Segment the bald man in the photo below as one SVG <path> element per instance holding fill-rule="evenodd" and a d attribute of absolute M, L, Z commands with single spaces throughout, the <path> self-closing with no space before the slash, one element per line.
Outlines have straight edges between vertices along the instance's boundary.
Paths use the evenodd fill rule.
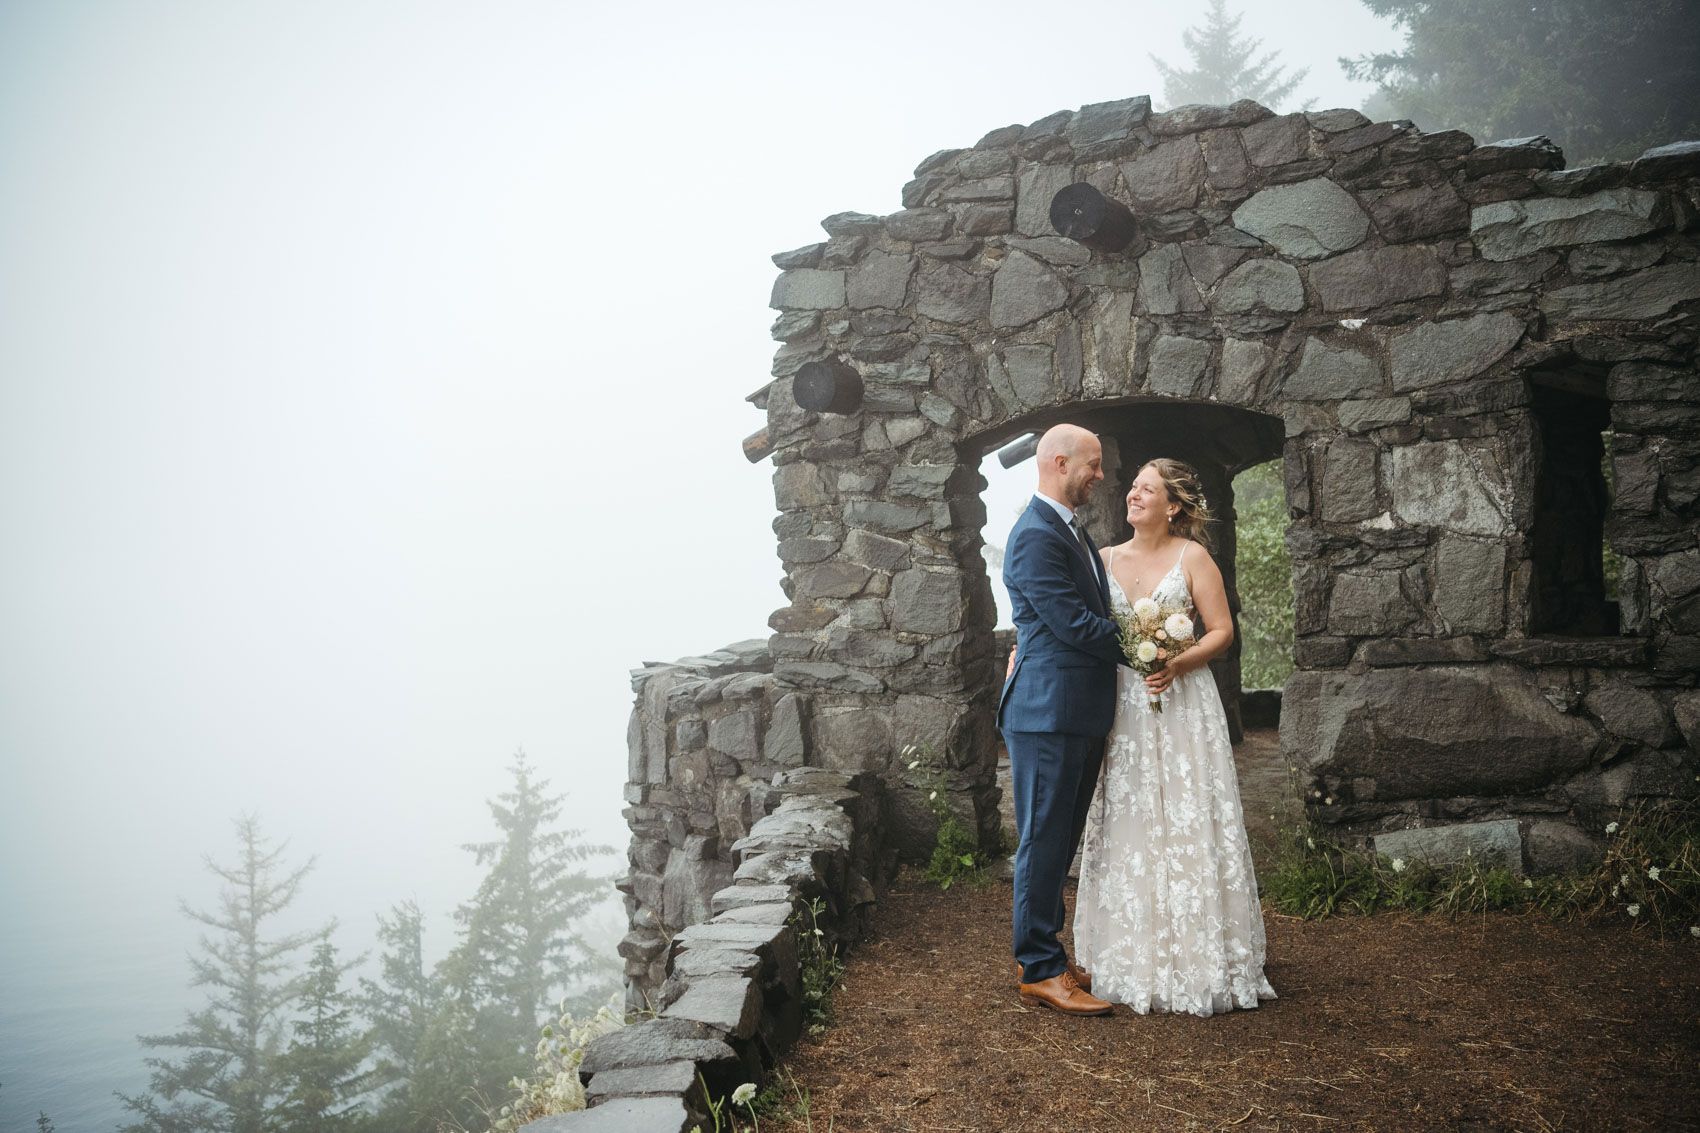
<path fill-rule="evenodd" d="M 1109 1015 L 1111 1005 L 1090 995 L 1090 976 L 1069 959 L 1058 937 L 1064 922 L 1063 884 L 1080 840 L 1114 716 L 1117 664 L 1123 662 L 1118 625 L 1110 615 L 1107 580 L 1095 545 L 1074 516 L 1103 477 L 1101 444 L 1093 433 L 1073 425 L 1059 425 L 1046 432 L 1038 445 L 1039 489 L 1014 526 L 1006 546 L 1004 573 L 1017 633 L 1017 650 L 999 702 L 999 722 L 1010 757 L 1019 840 L 1015 859 L 1013 945 L 1018 967 L 1018 991 L 1022 1001 L 1073 1015 Z"/>

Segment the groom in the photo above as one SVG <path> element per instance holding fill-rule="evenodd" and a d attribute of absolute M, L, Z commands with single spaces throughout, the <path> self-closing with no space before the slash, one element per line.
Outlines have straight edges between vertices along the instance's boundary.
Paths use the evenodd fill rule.
<path fill-rule="evenodd" d="M 1013 937 L 1021 1000 L 1072 1015 L 1110 1014 L 1111 1004 L 1090 995 L 1090 977 L 1068 958 L 1058 937 L 1064 921 L 1063 884 L 1080 840 L 1114 716 L 1117 664 L 1122 660 L 1117 623 L 1109 616 L 1108 585 L 1095 545 L 1074 516 L 1103 476 L 1101 446 L 1094 433 L 1066 423 L 1048 430 L 1038 444 L 1039 490 L 1013 528 L 1007 544 L 1004 571 L 1017 632 L 1017 653 L 1000 699 L 999 722 L 1010 757 L 1019 841 L 1015 859 Z"/>

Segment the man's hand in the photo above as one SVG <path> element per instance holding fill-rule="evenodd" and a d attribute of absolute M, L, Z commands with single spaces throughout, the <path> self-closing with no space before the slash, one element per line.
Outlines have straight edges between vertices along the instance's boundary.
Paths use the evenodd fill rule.
<path fill-rule="evenodd" d="M 1013 674 L 1017 656 L 1017 650 L 1013 648 L 1010 652 L 1006 672 L 1006 682 Z"/>

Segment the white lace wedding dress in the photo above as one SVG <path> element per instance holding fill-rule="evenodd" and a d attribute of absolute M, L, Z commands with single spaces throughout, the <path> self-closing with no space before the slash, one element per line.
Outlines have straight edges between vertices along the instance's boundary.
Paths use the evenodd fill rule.
<path fill-rule="evenodd" d="M 1085 830 L 1073 930 L 1077 961 L 1092 975 L 1092 994 L 1135 1010 L 1208 1015 L 1256 1005 L 1276 995 L 1264 975 L 1265 934 L 1224 710 L 1208 666 L 1180 675 L 1162 697 L 1163 712 L 1153 712 L 1142 676 L 1125 667 L 1118 667 L 1118 703 L 1099 782 Z M 1161 604 L 1191 607 L 1191 597 L 1179 559 L 1151 594 Z M 1112 604 L 1125 613 L 1132 604 L 1109 570 Z"/>

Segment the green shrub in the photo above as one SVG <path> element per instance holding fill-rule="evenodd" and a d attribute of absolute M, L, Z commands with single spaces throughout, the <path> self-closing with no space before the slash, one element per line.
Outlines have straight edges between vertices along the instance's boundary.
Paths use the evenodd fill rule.
<path fill-rule="evenodd" d="M 924 793 L 927 804 L 937 823 L 934 846 L 924 875 L 944 891 L 961 882 L 983 882 L 986 878 L 986 868 L 991 856 L 982 849 L 976 832 L 965 826 L 948 804 L 948 774 L 937 754 L 929 745 L 910 744 L 902 750 L 912 782 Z"/>
<path fill-rule="evenodd" d="M 1284 539 L 1288 524 L 1280 461 L 1272 461 L 1241 472 L 1234 480 L 1236 523 L 1235 581 L 1241 605 L 1239 620 L 1242 684 L 1246 689 L 1281 688 L 1293 669 L 1294 612 L 1291 564 Z"/>

